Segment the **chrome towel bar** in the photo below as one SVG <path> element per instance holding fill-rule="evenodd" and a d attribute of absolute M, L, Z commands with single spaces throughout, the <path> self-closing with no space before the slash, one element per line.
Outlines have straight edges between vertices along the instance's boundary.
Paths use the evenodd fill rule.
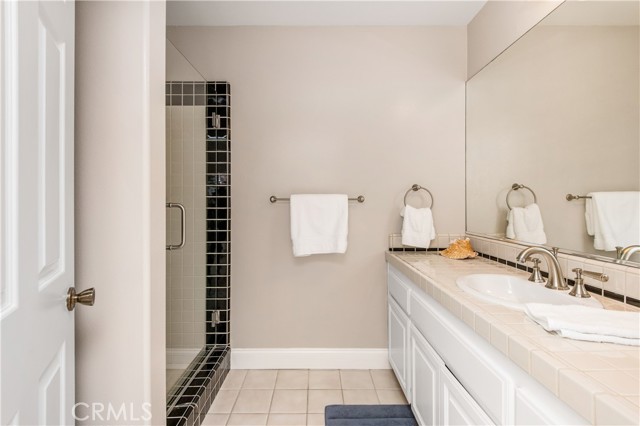
<path fill-rule="evenodd" d="M 185 209 L 183 205 L 179 203 L 166 203 L 166 208 L 178 208 L 181 213 L 181 239 L 179 245 L 172 245 L 170 244 L 166 245 L 166 250 L 170 251 L 180 249 L 184 247 L 186 238 L 185 239 L 186 233 L 186 222 L 185 220 L 186 216 Z"/>
<path fill-rule="evenodd" d="M 273 195 L 272 194 L 269 198 L 270 203 L 275 203 L 279 201 L 290 201 L 290 198 L 280 198 Z M 365 197 L 361 195 L 352 198 L 348 198 L 349 201 L 356 201 L 359 203 L 364 203 L 365 201 Z"/>
<path fill-rule="evenodd" d="M 535 192 L 530 188 L 524 185 L 516 183 L 514 183 L 511 188 L 506 195 L 506 203 L 509 210 L 512 210 L 512 207 L 509 202 L 509 197 L 512 192 L 521 189 L 526 189 L 532 194 L 534 199 L 534 203 L 537 203 L 537 198 Z"/>
<path fill-rule="evenodd" d="M 407 197 L 411 191 L 418 192 L 416 191 L 422 190 L 426 191 L 429 195 L 431 199 L 431 203 L 428 208 L 433 208 L 434 202 L 434 198 L 432 194 L 428 189 L 417 184 L 413 184 L 411 188 L 405 193 L 404 200 L 404 204 L 406 207 L 407 203 Z"/>
<path fill-rule="evenodd" d="M 569 201 L 583 199 L 590 199 L 593 197 L 589 196 L 583 196 L 579 195 L 567 194 L 566 196 L 566 200 Z"/>

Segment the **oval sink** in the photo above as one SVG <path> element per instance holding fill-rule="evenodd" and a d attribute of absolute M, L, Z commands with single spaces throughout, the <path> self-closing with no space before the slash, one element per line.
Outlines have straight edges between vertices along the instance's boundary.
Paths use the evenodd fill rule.
<path fill-rule="evenodd" d="M 579 298 L 568 295 L 568 291 L 561 291 L 544 288 L 544 284 L 536 284 L 518 276 L 495 274 L 473 274 L 460 277 L 456 281 L 457 285 L 464 291 L 481 300 L 514 309 L 524 311 L 526 303 L 541 303 L 559 305 L 584 305 L 597 308 L 602 308 L 602 304 L 594 298 Z"/>

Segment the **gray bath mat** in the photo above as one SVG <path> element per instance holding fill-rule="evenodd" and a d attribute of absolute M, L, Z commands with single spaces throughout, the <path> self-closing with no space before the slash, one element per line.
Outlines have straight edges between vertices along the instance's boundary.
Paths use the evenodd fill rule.
<path fill-rule="evenodd" d="M 418 426 L 409 405 L 330 405 L 325 408 L 325 422 L 326 426 Z"/>

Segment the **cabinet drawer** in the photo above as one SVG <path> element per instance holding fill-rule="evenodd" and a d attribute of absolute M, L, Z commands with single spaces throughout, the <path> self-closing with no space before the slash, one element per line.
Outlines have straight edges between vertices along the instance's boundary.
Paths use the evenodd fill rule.
<path fill-rule="evenodd" d="M 410 313 L 409 309 L 410 285 L 408 284 L 409 280 L 403 276 L 400 272 L 389 266 L 388 279 L 388 289 L 389 293 L 407 315 Z"/>

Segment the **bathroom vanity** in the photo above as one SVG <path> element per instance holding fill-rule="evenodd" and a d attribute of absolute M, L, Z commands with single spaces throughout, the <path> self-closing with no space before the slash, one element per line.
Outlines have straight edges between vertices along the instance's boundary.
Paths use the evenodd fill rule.
<path fill-rule="evenodd" d="M 419 423 L 448 425 L 470 424 L 638 424 L 640 417 L 638 406 L 631 401 L 637 400 L 638 369 L 640 361 L 638 348 L 618 345 L 567 340 L 547 332 L 519 311 L 478 300 L 458 288 L 454 282 L 460 276 L 475 273 L 497 273 L 527 276 L 524 272 L 484 259 L 457 261 L 434 254 L 387 253 L 388 271 L 388 322 L 390 363 Z M 619 360 L 599 365 L 589 365 L 583 361 L 597 356 Z M 607 299 L 599 298 L 606 308 L 630 309 Z M 621 374 L 626 375 L 627 380 L 616 381 L 609 378 Z M 591 369 L 602 370 L 592 374 Z"/>

